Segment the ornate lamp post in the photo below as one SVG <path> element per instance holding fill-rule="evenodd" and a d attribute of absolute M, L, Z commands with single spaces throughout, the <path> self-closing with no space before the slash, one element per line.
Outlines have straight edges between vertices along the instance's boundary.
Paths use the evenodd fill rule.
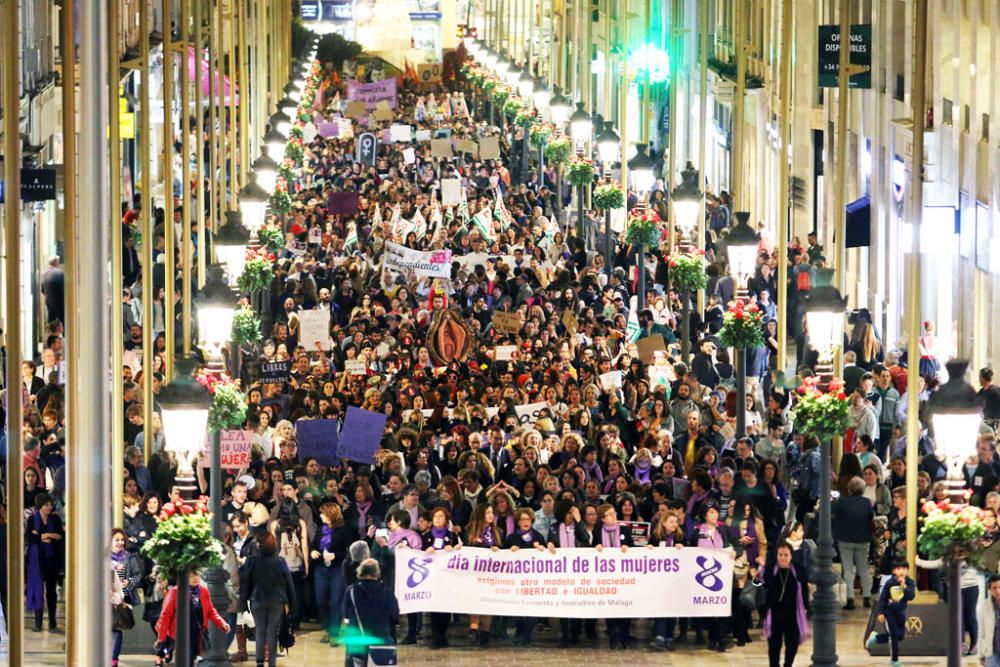
<path fill-rule="evenodd" d="M 727 251 L 731 273 L 737 298 L 745 300 L 747 296 L 747 283 L 754 272 L 759 242 L 756 233 L 748 224 L 749 212 L 735 212 L 738 224 L 734 226 L 727 238 Z M 735 368 L 737 375 L 737 420 L 736 433 L 737 437 L 743 437 L 746 433 L 745 421 L 746 367 L 745 351 L 739 348 L 735 353 Z"/>
<path fill-rule="evenodd" d="M 246 260 L 247 247 L 250 241 L 250 233 L 242 223 L 241 218 L 241 213 L 237 211 L 226 211 L 227 221 L 215 235 L 213 246 L 216 254 L 216 260 L 223 265 L 230 289 L 235 289 Z"/>
<path fill-rule="evenodd" d="M 620 139 L 613 129 L 613 123 L 609 122 L 604 123 L 604 130 L 597 136 L 596 141 L 599 155 L 604 168 L 604 176 L 609 182 L 611 177 L 611 166 L 620 153 Z M 605 209 L 605 259 L 607 270 L 610 273 L 613 262 L 613 249 L 611 223 L 611 209 Z"/>
<path fill-rule="evenodd" d="M 250 180 L 240 191 L 238 196 L 241 215 L 243 225 L 251 232 L 251 242 L 256 239 L 257 233 L 264 224 L 266 219 L 266 213 L 269 196 L 268 192 L 254 180 Z"/>
<path fill-rule="evenodd" d="M 648 205 L 648 196 L 655 182 L 653 161 L 647 154 L 647 144 L 636 144 L 636 155 L 628 163 L 628 172 L 632 180 L 632 188 L 636 190 L 639 197 L 636 208 L 643 211 Z M 638 310 L 642 311 L 645 307 L 645 285 L 646 277 L 645 254 L 644 246 L 640 245 L 636 250 L 638 287 L 637 291 L 638 299 Z"/>
<path fill-rule="evenodd" d="M 271 125 L 263 137 L 264 147 L 267 154 L 273 162 L 278 163 L 283 159 L 286 142 L 286 135 L 282 135 L 274 125 Z"/>
<path fill-rule="evenodd" d="M 253 170 L 256 182 L 268 193 L 274 192 L 279 168 L 278 162 L 270 156 L 270 149 L 264 153 L 253 163 Z"/>
<path fill-rule="evenodd" d="M 968 365 L 968 360 L 950 360 L 946 365 L 949 379 L 928 400 L 934 432 L 935 448 L 938 455 L 946 459 L 948 464 L 947 481 L 952 511 L 958 510 L 966 504 L 966 498 L 963 465 L 970 449 L 977 441 L 982 418 L 980 405 L 975 389 L 964 379 Z M 963 553 L 961 545 L 954 545 L 943 559 L 948 570 L 949 632 L 948 667 L 959 667 L 962 663 L 962 642 L 961 573 L 963 561 L 971 554 Z M 907 443 L 909 447 L 917 444 Z"/>
<path fill-rule="evenodd" d="M 556 87 L 556 94 L 550 98 L 549 104 L 549 108 L 553 122 L 557 129 L 561 130 L 567 121 L 572 110 L 571 102 Z"/>
<path fill-rule="evenodd" d="M 682 173 L 682 182 L 671 191 L 671 200 L 673 208 L 674 220 L 681 231 L 682 243 L 698 246 L 698 239 L 694 238 L 694 231 L 697 224 L 701 204 L 702 194 L 698 186 L 699 172 L 689 165 Z"/>
<path fill-rule="evenodd" d="M 279 108 L 279 110 L 269 118 L 270 125 L 280 133 L 283 138 L 287 138 L 291 128 L 291 118 Z M 272 159 L 278 160 L 272 154 Z"/>
<path fill-rule="evenodd" d="M 211 402 L 209 392 L 192 377 L 195 361 L 189 357 L 176 361 L 177 375 L 159 394 L 164 436 L 164 448 L 176 456 L 178 463 L 176 484 L 185 502 L 192 502 L 197 494 L 192 462 L 202 449 L 207 428 L 208 412 Z M 177 596 L 175 664 L 186 665 L 191 663 L 190 624 L 190 590 L 187 571 L 177 573 Z"/>
<path fill-rule="evenodd" d="M 831 470 L 831 437 L 821 437 L 819 507 L 819 537 L 815 559 L 814 578 L 817 588 L 814 600 L 814 627 L 813 666 L 833 666 L 837 665 L 836 642 L 837 604 L 834 586 L 839 578 L 832 568 L 835 553 L 832 536 L 830 484 Z M 806 316 L 811 344 L 819 353 L 820 390 L 827 391 L 832 378 L 833 360 L 843 340 L 844 322 L 847 299 L 832 284 L 833 270 L 825 269 L 817 272 L 817 284 L 807 297 Z"/>
<path fill-rule="evenodd" d="M 583 102 L 578 102 L 576 110 L 569 116 L 570 134 L 575 146 L 577 158 L 583 158 L 585 154 L 585 146 L 592 136 L 593 124 L 591 117 L 585 110 Z M 584 238 L 586 185 L 581 184 L 577 186 L 578 208 L 577 233 L 580 238 Z"/>

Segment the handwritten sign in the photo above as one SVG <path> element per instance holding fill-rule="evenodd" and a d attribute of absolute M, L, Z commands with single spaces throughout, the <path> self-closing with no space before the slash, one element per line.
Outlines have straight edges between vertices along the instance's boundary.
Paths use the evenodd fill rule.
<path fill-rule="evenodd" d="M 432 157 L 437 158 L 451 158 L 453 155 L 452 145 L 450 139 L 432 139 L 431 142 Z"/>
<path fill-rule="evenodd" d="M 494 356 L 494 361 L 508 361 L 513 360 L 517 346 L 513 345 L 500 345 L 495 347 Z"/>
<path fill-rule="evenodd" d="M 250 431 L 240 430 L 224 430 L 219 432 L 221 468 L 228 470 L 242 470 L 249 467 L 251 460 L 251 452 L 254 433 Z M 211 466 L 211 434 L 207 434 L 201 457 L 202 465 L 206 467 Z"/>
<path fill-rule="evenodd" d="M 476 156 L 479 151 L 479 146 L 477 142 L 473 140 L 464 139 L 457 142 L 457 148 L 460 153 L 467 153 Z"/>
<path fill-rule="evenodd" d="M 317 341 L 323 350 L 330 350 L 333 344 L 330 335 L 330 310 L 305 310 L 298 313 L 300 328 L 299 343 L 308 349 L 314 349 Z"/>
<path fill-rule="evenodd" d="M 304 461 L 308 458 L 315 458 L 319 464 L 324 466 L 335 465 L 338 461 L 338 420 L 300 420 L 295 423 L 296 437 L 299 460 Z"/>
<path fill-rule="evenodd" d="M 515 334 L 520 330 L 521 322 L 519 314 L 511 312 L 499 311 L 495 311 L 493 317 L 493 325 L 496 330 L 502 333 Z"/>
<path fill-rule="evenodd" d="M 520 425 L 534 425 L 536 421 L 540 418 L 541 411 L 548 408 L 548 404 L 544 401 L 534 403 L 515 406 L 515 411 Z"/>
<path fill-rule="evenodd" d="M 653 362 L 657 351 L 665 351 L 666 349 L 664 338 L 661 334 L 655 334 L 639 340 L 636 345 L 638 354 L 643 363 L 649 364 Z"/>
<path fill-rule="evenodd" d="M 405 143 L 411 141 L 411 128 L 409 125 L 399 124 L 395 124 L 390 127 L 390 137 L 392 142 L 396 142 Z"/>
<path fill-rule="evenodd" d="M 404 164 L 411 164 L 415 163 L 416 156 L 414 148 L 407 148 L 403 150 Z"/>
<path fill-rule="evenodd" d="M 616 370 L 612 370 L 599 376 L 601 386 L 604 391 L 609 392 L 614 391 L 614 390 L 622 387 L 622 376 L 620 371 Z"/>
<path fill-rule="evenodd" d="M 460 179 L 450 179 L 446 178 L 441 180 L 441 190 L 442 206 L 459 205 L 463 200 L 463 198 Z"/>
<path fill-rule="evenodd" d="M 567 309 L 563 313 L 561 320 L 568 333 L 572 336 L 576 333 L 579 327 L 578 320 L 571 310 Z"/>
<path fill-rule="evenodd" d="M 348 139 L 353 138 L 354 134 L 353 129 L 353 124 L 351 118 L 337 118 L 338 132 L 337 136 L 342 139 Z"/>
<path fill-rule="evenodd" d="M 262 384 L 282 384 L 288 381 L 290 374 L 292 363 L 292 359 L 282 361 L 266 362 L 261 363 L 258 380 Z"/>
<path fill-rule="evenodd" d="M 349 359 L 345 361 L 345 370 L 349 375 L 362 376 L 366 375 L 366 362 L 362 359 Z"/>
<path fill-rule="evenodd" d="M 479 148 L 480 158 L 484 160 L 493 160 L 500 159 L 500 152 L 499 141 L 497 137 L 493 136 L 494 137 L 483 137 L 479 143 Z"/>
<path fill-rule="evenodd" d="M 420 142 L 427 141 L 431 139 L 431 131 L 426 129 L 416 130 L 416 141 Z"/>
<path fill-rule="evenodd" d="M 336 121 L 330 122 L 324 122 L 317 123 L 317 130 L 319 135 L 324 138 L 331 137 L 335 137 L 339 136 L 340 125 Z"/>
<path fill-rule="evenodd" d="M 358 101 L 350 101 L 348 104 L 343 114 L 349 119 L 362 117 L 366 112 L 365 103 Z"/>
<path fill-rule="evenodd" d="M 387 415 L 366 410 L 352 406 L 348 406 L 338 452 L 340 458 L 368 464 L 374 463 L 374 453 L 379 449 L 384 432 Z"/>

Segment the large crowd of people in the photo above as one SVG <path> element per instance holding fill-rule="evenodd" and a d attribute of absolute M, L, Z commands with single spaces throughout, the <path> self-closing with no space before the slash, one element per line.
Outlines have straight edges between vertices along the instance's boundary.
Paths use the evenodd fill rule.
<path fill-rule="evenodd" d="M 332 646 L 343 636 L 342 625 L 371 626 L 389 643 L 532 645 L 536 633 L 558 633 L 561 646 L 723 651 L 766 640 L 772 665 L 791 665 L 809 630 L 820 467 L 819 441 L 795 428 L 796 385 L 816 371 L 801 318 L 813 271 L 826 262 L 815 236 L 789 244 L 787 303 L 777 302 L 775 242 L 761 231 L 757 271 L 745 287 L 748 300 L 767 314 L 762 345 L 747 351 L 747 403 L 738 405 L 733 358 L 717 337 L 724 311 L 737 298 L 724 249 L 733 220 L 728 194 L 707 189 L 706 251 L 708 286 L 705 310 L 692 309 L 690 362 L 682 363 L 681 295 L 669 290 L 668 239 L 641 254 L 647 276 L 644 308 L 636 307 L 636 251 L 614 232 L 611 266 L 605 263 L 603 217 L 589 209 L 580 224 L 561 222 L 576 196 L 532 150 L 529 169 L 519 169 L 524 129 L 489 125 L 481 101 L 454 79 L 445 86 L 402 86 L 393 120 L 458 144 L 498 137 L 501 159 L 480 159 L 472 152 L 433 158 L 430 141 L 380 142 L 374 167 L 358 162 L 355 138 L 311 136 L 305 141 L 303 166 L 291 184 L 291 212 L 270 218 L 286 238 L 273 261 L 274 279 L 264 297 L 264 341 L 244 349 L 241 378 L 248 406 L 245 428 L 254 432 L 252 461 L 248 469 L 225 471 L 223 520 L 232 598 L 228 608 L 216 608 L 197 575 L 191 578 L 195 647 L 214 624 L 235 644 L 234 660 L 274 661 L 304 625 L 315 620 Z M 470 548 L 681 548 L 686 545 L 719 550 L 734 560 L 732 615 L 724 618 L 582 619 L 514 618 L 436 613 L 399 615 L 392 598 L 395 551 Z M 844 361 L 851 424 L 835 477 L 834 527 L 846 614 L 878 604 L 881 582 L 905 557 L 905 421 L 907 377 L 899 356 L 863 310 L 852 313 Z M 109 555 L 124 601 L 143 602 L 160 663 L 175 635 L 176 584 L 140 553 L 166 502 L 177 501 L 175 455 L 163 447 L 162 424 L 154 412 L 152 457 L 144 460 L 142 383 L 151 382 L 158 393 L 165 353 L 161 289 L 154 323 L 143 323 L 135 284 L 124 295 L 126 349 L 141 349 L 142 326 L 155 326 L 155 368 L 125 370 L 126 501 Z M 25 361 L 22 387 L 26 406 L 23 494 L 30 513 L 22 523 L 27 545 L 27 600 L 36 631 L 56 626 L 55 599 L 63 567 L 63 404 L 58 369 L 61 329 L 55 323 L 38 364 Z M 994 628 L 995 608 L 976 614 L 986 576 L 998 573 L 1000 470 L 992 427 L 1000 416 L 1000 391 L 989 368 L 979 374 L 987 427 L 966 467 L 973 500 L 992 516 L 985 570 L 970 570 L 966 650 L 991 658 L 999 635 L 981 637 L 980 627 Z M 386 431 L 372 465 L 343 461 L 331 466 L 298 454 L 296 425 L 311 419 L 343 420 L 349 405 L 387 414 Z M 383 271 L 387 241 L 420 251 L 451 250 L 448 279 Z M 947 494 L 930 433 L 921 439 L 920 497 L 938 499 Z M 940 378 L 932 325 L 922 342 L 920 413 Z M 330 311 L 329 345 L 301 340 L 300 315 L 314 309 Z M 797 348 L 795 376 L 777 367 L 777 320 L 784 319 Z M 261 362 L 292 360 L 287 382 L 259 384 Z M 665 196 L 675 178 L 661 173 L 649 202 L 666 219 Z M 331 213 L 331 193 L 358 193 L 356 212 Z M 464 203 L 442 206 L 442 180 L 460 179 Z M 943 578 L 931 568 L 913 574 L 919 588 L 943 591 Z M 331 88 L 317 120 L 331 121 L 344 109 Z M 759 605 L 745 605 L 741 590 L 763 581 L 768 595 Z M 493 325 L 498 311 L 517 315 L 516 333 Z M 664 348 L 641 354 L 637 342 L 659 334 Z M 125 211 L 125 238 L 132 239 L 134 212 Z M 527 415 L 518 406 L 545 404 Z M 736 431 L 740 410 L 747 433 Z M 167 252 L 158 235 L 155 254 Z"/>

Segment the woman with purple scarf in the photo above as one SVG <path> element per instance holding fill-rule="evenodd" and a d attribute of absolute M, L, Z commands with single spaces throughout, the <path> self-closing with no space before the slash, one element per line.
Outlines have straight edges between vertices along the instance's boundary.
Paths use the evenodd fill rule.
<path fill-rule="evenodd" d="M 598 507 L 598 515 L 600 522 L 600 540 L 595 547 L 599 552 L 606 548 L 619 549 L 624 553 L 630 547 L 634 546 L 630 530 L 627 526 L 619 523 L 615 509 L 611 504 L 604 504 Z M 609 648 L 627 649 L 630 641 L 629 633 L 630 631 L 631 619 L 615 618 L 607 618 L 606 622 L 609 639 Z"/>
<path fill-rule="evenodd" d="M 555 505 L 554 516 L 558 522 L 551 527 L 547 540 L 547 548 L 552 554 L 557 549 L 590 547 L 589 538 L 583 526 L 580 511 L 569 499 L 562 499 Z M 567 619 L 563 617 L 560 621 L 561 638 L 560 647 L 567 648 L 578 644 L 583 625 L 582 619 L 577 618 Z"/>
<path fill-rule="evenodd" d="M 543 552 L 546 548 L 546 538 L 538 531 L 533 528 L 535 517 L 534 511 L 527 507 L 518 509 L 515 513 L 515 531 L 507 536 L 505 540 L 505 546 L 512 551 L 532 548 Z M 530 646 L 531 636 L 537 621 L 535 617 L 522 616 L 515 618 L 516 633 L 513 641 L 515 645 L 526 647 Z"/>
<path fill-rule="evenodd" d="M 386 524 L 389 533 L 384 536 L 378 535 L 374 526 L 370 528 L 370 536 L 374 536 L 375 544 L 371 555 L 379 561 L 383 573 L 382 580 L 390 590 L 394 590 L 395 570 L 395 551 L 402 548 L 408 548 L 418 550 L 422 549 L 423 542 L 420 536 L 416 531 L 411 529 L 410 513 L 405 509 L 397 509 L 388 514 Z M 406 644 L 416 644 L 420 629 L 421 613 L 407 614 L 408 623 L 407 634 L 401 643 Z"/>
<path fill-rule="evenodd" d="M 776 563 L 765 570 L 764 579 L 767 592 L 767 598 L 764 608 L 763 634 L 768 638 L 769 667 L 780 667 L 780 654 L 783 642 L 785 646 L 784 667 L 793 665 L 798 646 L 811 635 L 803 597 L 803 585 L 792 562 L 792 547 L 784 541 L 776 549 Z"/>
<path fill-rule="evenodd" d="M 475 507 L 466 529 L 466 535 L 465 544 L 471 547 L 480 548 L 486 548 L 495 551 L 499 549 L 501 544 L 501 537 L 495 523 L 494 511 L 491 505 L 484 503 Z M 490 630 L 492 626 L 492 616 L 470 614 L 470 629 L 475 632 L 477 644 L 481 646 L 487 646 L 490 641 Z"/>
<path fill-rule="evenodd" d="M 735 554 L 727 527 L 719 523 L 719 509 L 718 502 L 712 498 L 708 498 L 701 504 L 700 523 L 696 528 L 694 535 L 690 540 L 690 545 L 702 548 L 720 550 L 720 558 L 734 558 Z M 695 619 L 696 638 L 702 638 L 702 627 L 708 631 L 708 649 L 724 652 L 731 646 L 725 638 L 727 633 L 726 618 L 718 618 Z"/>
<path fill-rule="evenodd" d="M 139 603 L 138 589 L 143 576 L 143 566 L 136 555 L 128 552 L 126 548 L 126 535 L 123 529 L 113 528 L 111 536 L 110 562 L 113 576 L 119 581 L 124 602 L 131 605 Z M 112 632 L 113 645 L 112 660 L 112 667 L 117 667 L 119 655 L 122 647 L 123 634 L 121 630 Z"/>
<path fill-rule="evenodd" d="M 64 529 L 61 519 L 53 510 L 54 505 L 52 497 L 44 492 L 35 497 L 35 508 L 26 521 L 24 539 L 27 548 L 25 568 L 26 580 L 26 597 L 25 610 L 34 612 L 34 632 L 42 631 L 43 610 L 47 601 L 49 630 L 56 630 L 56 620 L 57 584 L 62 574 L 64 562 Z"/>
<path fill-rule="evenodd" d="M 445 507 L 437 507 L 430 511 L 431 517 L 431 528 L 422 535 L 422 547 L 425 552 L 432 553 L 440 550 L 451 551 L 461 546 L 461 541 L 457 533 L 449 529 L 450 520 L 450 514 Z M 450 613 L 433 612 L 430 614 L 432 635 L 429 648 L 433 650 L 447 647 L 448 643 L 446 639 Z"/>

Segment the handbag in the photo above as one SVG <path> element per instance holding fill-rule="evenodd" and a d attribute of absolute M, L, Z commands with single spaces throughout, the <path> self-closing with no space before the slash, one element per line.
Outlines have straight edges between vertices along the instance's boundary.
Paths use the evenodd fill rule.
<path fill-rule="evenodd" d="M 836 598 L 837 605 L 842 605 L 846 604 L 848 597 L 848 587 L 846 582 L 841 579 L 834 584 L 834 591 Z"/>
<path fill-rule="evenodd" d="M 367 667 L 388 667 L 397 665 L 397 647 L 394 645 L 375 645 L 367 647 Z M 359 629 L 364 636 L 366 634 L 355 601 L 354 587 L 350 587 L 350 597 Z M 351 658 L 356 667 L 364 667 L 363 658 L 359 656 Z"/>
<path fill-rule="evenodd" d="M 135 620 L 131 606 L 125 603 L 112 605 L 112 631 L 124 631 L 131 630 L 135 625 Z"/>
<path fill-rule="evenodd" d="M 766 602 L 767 596 L 767 590 L 763 583 L 755 580 L 748 580 L 739 593 L 740 603 L 746 608 L 752 611 L 762 608 Z"/>

